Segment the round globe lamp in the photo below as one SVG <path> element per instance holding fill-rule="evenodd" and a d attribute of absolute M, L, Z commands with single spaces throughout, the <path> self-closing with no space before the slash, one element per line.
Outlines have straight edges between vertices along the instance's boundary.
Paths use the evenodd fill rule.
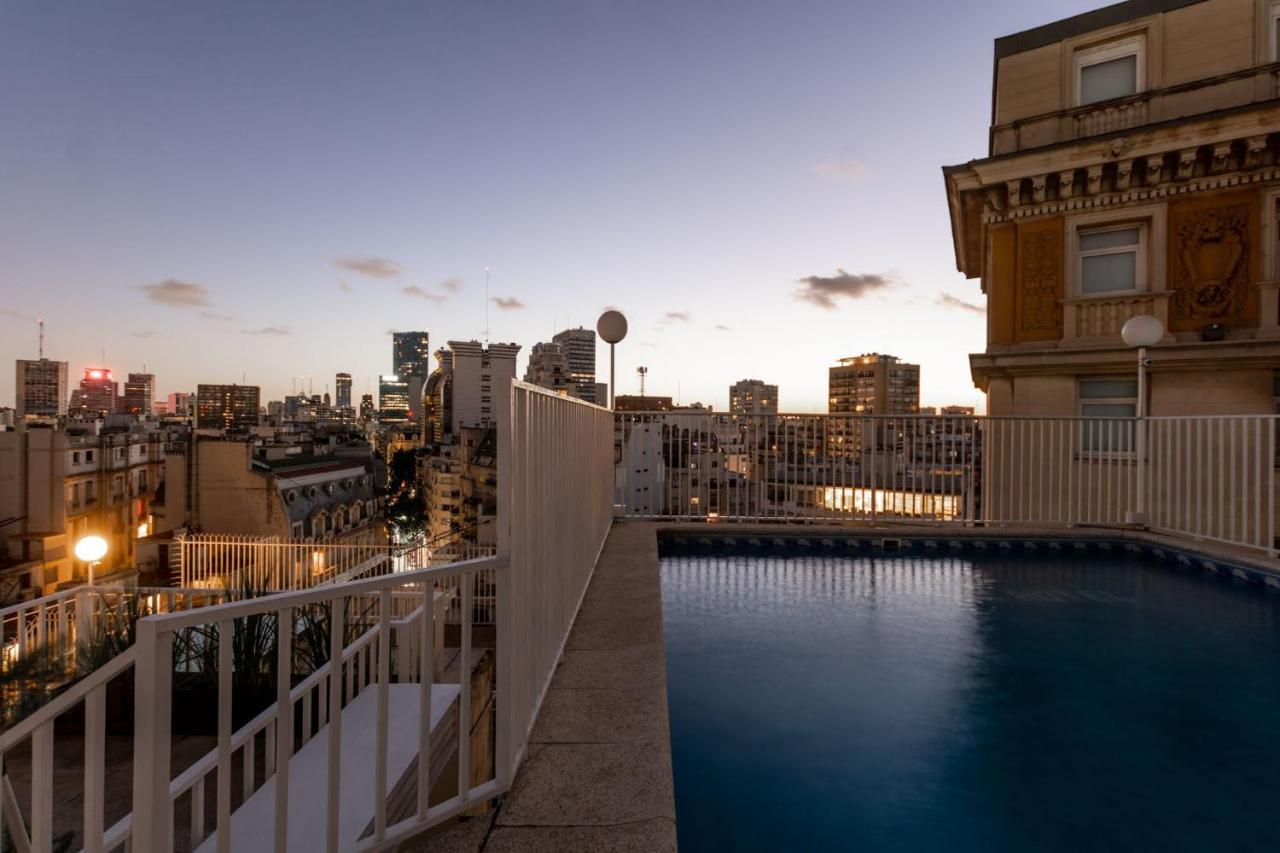
<path fill-rule="evenodd" d="M 77 542 L 74 549 L 77 559 L 88 564 L 88 584 L 92 586 L 94 582 L 94 571 L 97 565 L 105 556 L 108 550 L 108 543 L 104 538 L 96 535 L 90 535 L 84 537 Z"/>
<path fill-rule="evenodd" d="M 616 310 L 608 310 L 601 314 L 597 323 L 597 333 L 610 347 L 610 368 L 609 399 L 610 409 L 614 408 L 615 396 L 615 345 L 626 337 L 628 327 L 627 320 L 623 314 Z"/>

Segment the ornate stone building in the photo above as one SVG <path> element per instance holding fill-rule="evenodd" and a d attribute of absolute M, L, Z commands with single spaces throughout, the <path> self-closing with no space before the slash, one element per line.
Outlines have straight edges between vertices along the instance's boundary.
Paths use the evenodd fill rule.
<path fill-rule="evenodd" d="M 988 348 L 970 357 L 974 381 L 988 396 L 989 413 L 1060 415 L 1104 412 L 1089 405 L 1095 390 L 1106 389 L 1107 414 L 1133 413 L 1136 356 L 1119 338 L 1123 322 L 1139 313 L 1162 319 L 1168 334 L 1151 352 L 1151 414 L 1271 413 L 1275 405 L 1274 376 L 1280 361 L 1279 258 L 1276 209 L 1280 200 L 1280 5 L 1272 0 L 1132 0 L 996 40 L 992 121 L 988 157 L 944 169 L 958 269 L 980 282 L 988 301 Z M 1126 379 L 1103 386 L 1098 379 Z"/>

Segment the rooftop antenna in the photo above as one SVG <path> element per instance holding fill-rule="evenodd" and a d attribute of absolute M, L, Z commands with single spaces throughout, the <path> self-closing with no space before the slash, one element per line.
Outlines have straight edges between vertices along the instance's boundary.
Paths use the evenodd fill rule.
<path fill-rule="evenodd" d="M 490 287 L 490 279 L 491 271 L 490 267 L 486 266 L 485 271 L 485 316 L 484 339 L 485 346 L 488 347 L 490 334 L 489 319 Z"/>
<path fill-rule="evenodd" d="M 43 352 L 44 330 L 44 323 L 43 319 L 38 319 L 38 336 L 39 342 L 38 347 L 40 360 L 44 360 Z"/>
<path fill-rule="evenodd" d="M 640 385 L 640 394 L 641 398 L 645 398 L 645 379 L 649 369 L 645 366 L 639 366 L 636 370 L 639 377 Z"/>

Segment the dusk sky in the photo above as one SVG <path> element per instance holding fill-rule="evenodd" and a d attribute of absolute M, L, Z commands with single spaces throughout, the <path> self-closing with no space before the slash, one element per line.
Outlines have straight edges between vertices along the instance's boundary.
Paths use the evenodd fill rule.
<path fill-rule="evenodd" d="M 531 345 L 565 326 L 590 325 L 607 305 L 626 312 L 632 331 L 618 351 L 619 391 L 636 392 L 635 366 L 648 366 L 648 392 L 725 407 L 729 383 L 748 376 L 778 383 L 784 410 L 824 411 L 827 367 L 839 357 L 880 350 L 922 364 L 922 403 L 981 403 L 969 377 L 967 353 L 983 349 L 985 322 L 979 285 L 956 273 L 940 167 L 985 154 L 993 38 L 1103 5 L 1099 0 L 952 2 L 809 2 L 231 3 L 7 3 L 0 6 L 0 405 L 13 405 L 13 359 L 36 356 L 36 317 L 46 319 L 46 356 L 69 361 L 73 386 L 88 364 L 157 373 L 157 396 L 212 381 L 261 384 L 266 401 L 290 392 L 292 378 L 310 375 L 319 394 L 340 370 L 354 374 L 355 393 L 376 392 L 377 374 L 391 371 L 390 329 L 428 329 L 435 345 L 484 335 L 484 268 L 492 267 L 491 340 L 521 343 L 520 373 Z"/>

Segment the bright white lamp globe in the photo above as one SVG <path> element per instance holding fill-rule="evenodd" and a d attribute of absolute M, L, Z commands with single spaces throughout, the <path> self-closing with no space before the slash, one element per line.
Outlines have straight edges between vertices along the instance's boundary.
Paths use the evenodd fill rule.
<path fill-rule="evenodd" d="M 79 540 L 75 546 L 75 552 L 77 559 L 89 563 L 100 561 L 106 555 L 108 548 L 106 540 L 99 536 L 89 535 Z"/>
<path fill-rule="evenodd" d="M 597 325 L 597 331 L 603 341 L 610 344 L 616 344 L 625 338 L 628 329 L 627 320 L 621 312 L 614 310 L 605 311 L 599 318 Z"/>
<path fill-rule="evenodd" d="M 1130 347 L 1151 347 L 1158 343 L 1163 338 L 1165 331 L 1163 323 L 1153 315 L 1137 315 L 1125 322 L 1121 331 L 1121 335 L 1125 344 Z"/>

